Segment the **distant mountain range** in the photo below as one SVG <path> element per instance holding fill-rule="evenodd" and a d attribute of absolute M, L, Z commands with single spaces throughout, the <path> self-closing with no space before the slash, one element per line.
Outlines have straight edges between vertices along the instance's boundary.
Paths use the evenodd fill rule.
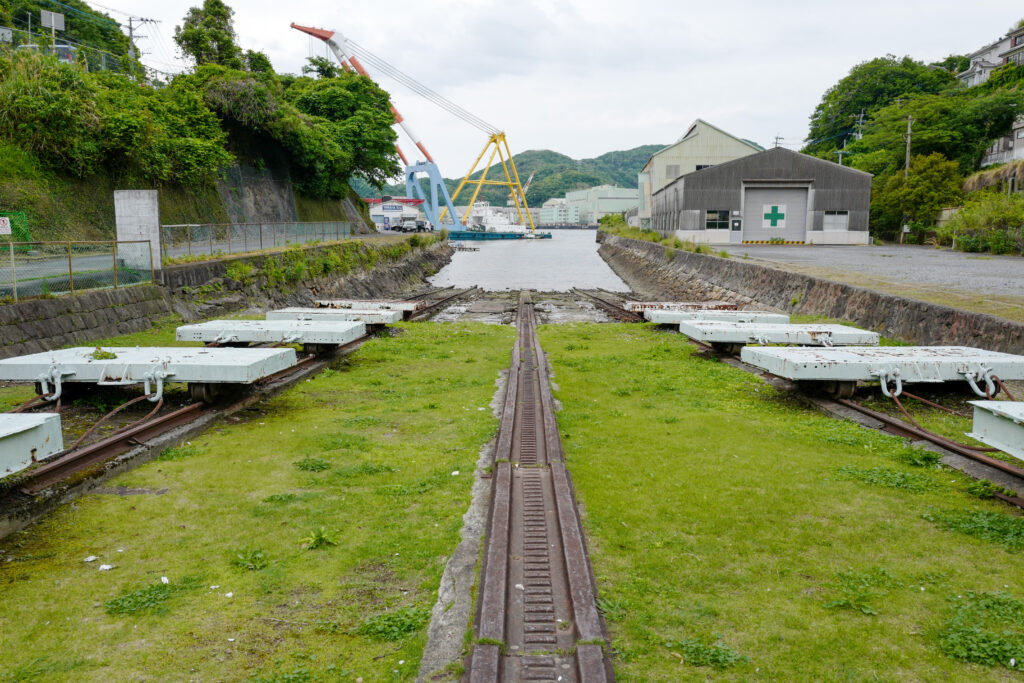
<path fill-rule="evenodd" d="M 642 145 L 629 150 L 608 152 L 596 158 L 575 160 L 565 155 L 548 150 L 529 150 L 513 156 L 521 182 L 525 184 L 531 174 L 535 174 L 526 196 L 530 207 L 536 207 L 553 197 L 561 197 L 569 191 L 605 184 L 631 188 L 637 188 L 637 174 L 653 153 L 667 145 Z M 357 193 L 364 197 L 375 197 L 384 194 L 395 196 L 406 196 L 404 183 L 387 186 L 382 190 L 376 190 L 358 178 L 349 181 Z M 485 187 L 481 190 L 480 197 L 496 205 L 504 205 L 508 195 L 507 189 L 495 186 Z M 488 179 L 503 179 L 504 174 L 499 164 L 494 164 L 488 172 Z M 462 177 L 455 179 L 444 178 L 450 193 L 454 191 Z M 469 195 L 464 191 L 456 201 L 457 205 L 468 203 Z M 480 178 L 479 170 L 472 178 Z"/>

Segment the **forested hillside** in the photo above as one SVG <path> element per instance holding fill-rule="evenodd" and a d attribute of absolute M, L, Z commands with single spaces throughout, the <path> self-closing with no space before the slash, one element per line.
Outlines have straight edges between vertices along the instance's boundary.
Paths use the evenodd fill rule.
<path fill-rule="evenodd" d="M 218 0 L 206 0 L 201 7 L 192 8 L 174 34 L 180 49 L 196 61 L 195 69 L 159 86 L 119 73 L 87 71 L 80 63 L 64 63 L 29 50 L 0 49 L 0 152 L 7 162 L 0 166 L 0 211 L 26 211 L 35 238 L 96 236 L 113 230 L 111 188 L 160 188 L 171 202 L 164 220 L 206 222 L 228 218 L 216 199 L 218 182 L 231 167 L 272 168 L 274 176 L 283 176 L 301 197 L 323 201 L 338 200 L 353 195 L 346 179 L 355 176 L 377 184 L 398 173 L 388 95 L 367 78 L 342 72 L 313 76 L 278 75 L 264 54 L 235 45 L 231 9 Z M 109 36 L 110 48 L 127 46 Z"/>
<path fill-rule="evenodd" d="M 562 197 L 566 192 L 604 184 L 633 188 L 637 188 L 637 174 L 653 153 L 666 145 L 644 145 L 629 150 L 608 152 L 594 159 L 575 160 L 565 155 L 548 150 L 530 150 L 513 156 L 521 181 L 524 185 L 531 174 L 536 173 L 526 196 L 529 206 L 539 206 L 545 201 L 553 197 Z M 509 191 L 499 187 L 484 187 L 479 197 L 499 205 L 504 205 Z M 388 186 L 381 191 L 396 196 L 405 196 L 405 185 L 400 183 Z M 488 169 L 488 179 L 504 178 L 504 173 L 499 163 Z M 357 191 L 369 193 L 363 196 L 377 196 L 380 192 L 368 186 L 355 185 Z M 454 192 L 462 178 L 444 178 L 450 192 Z M 467 203 L 468 197 L 460 197 L 456 203 Z M 482 172 L 478 171 L 472 178 L 479 178 Z"/>
<path fill-rule="evenodd" d="M 1017 215 L 1024 215 L 1024 198 L 1008 196 L 990 198 L 964 189 L 999 194 L 998 183 L 964 181 L 979 171 L 985 151 L 997 137 L 1009 134 L 1014 121 L 1024 114 L 1024 65 L 1006 64 L 994 70 L 986 83 L 968 88 L 954 76 L 968 66 L 969 60 L 957 54 L 931 65 L 909 58 L 889 55 L 854 66 L 848 74 L 825 93 L 811 117 L 810 136 L 804 152 L 836 162 L 841 149 L 844 163 L 874 174 L 870 224 L 874 235 L 895 240 L 904 224 L 911 226 L 910 241 L 948 243 L 959 233 L 957 247 L 1008 252 L 1024 250 L 1024 236 Z M 934 228 L 941 209 L 967 204 L 966 210 L 947 228 Z M 910 166 L 906 168 L 908 124 L 910 128 Z M 998 169 L 985 174 L 999 179 Z M 984 216 L 973 213 L 982 205 Z M 963 219 L 973 215 L 969 225 Z"/>

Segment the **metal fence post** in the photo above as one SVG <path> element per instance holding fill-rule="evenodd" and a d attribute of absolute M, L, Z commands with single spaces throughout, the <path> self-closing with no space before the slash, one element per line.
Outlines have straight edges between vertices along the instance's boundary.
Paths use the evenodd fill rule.
<path fill-rule="evenodd" d="M 208 255 L 213 255 L 214 251 L 213 246 L 213 239 L 214 231 L 212 225 L 208 227 L 209 248 Z"/>
<path fill-rule="evenodd" d="M 188 254 L 190 257 L 192 253 L 191 242 L 192 244 L 191 235 L 191 226 L 186 226 L 187 248 Z"/>
<path fill-rule="evenodd" d="M 231 232 L 232 234 L 232 224 L 228 224 L 227 229 L 227 253 L 230 254 L 234 253 L 232 249 Z"/>
<path fill-rule="evenodd" d="M 18 302 L 17 281 L 15 262 L 15 256 L 14 243 L 13 241 L 9 243 L 11 264 L 11 272 L 13 292 L 13 297 L 15 302 Z"/>
<path fill-rule="evenodd" d="M 248 252 L 248 225 L 243 227 L 243 252 Z"/>
<path fill-rule="evenodd" d="M 260 250 L 262 251 L 264 247 L 263 242 L 263 225 L 261 222 L 259 225 L 259 240 Z"/>
<path fill-rule="evenodd" d="M 147 241 L 148 251 L 150 258 L 151 283 L 155 283 L 155 268 L 153 256 L 152 249 L 151 241 Z"/>
<path fill-rule="evenodd" d="M 117 242 L 116 239 L 113 243 L 113 282 L 114 290 L 118 288 L 117 261 Z"/>
<path fill-rule="evenodd" d="M 74 294 L 74 288 L 73 271 L 71 249 L 71 243 L 69 240 L 67 243 L 68 264 L 69 268 L 69 280 L 70 292 Z"/>

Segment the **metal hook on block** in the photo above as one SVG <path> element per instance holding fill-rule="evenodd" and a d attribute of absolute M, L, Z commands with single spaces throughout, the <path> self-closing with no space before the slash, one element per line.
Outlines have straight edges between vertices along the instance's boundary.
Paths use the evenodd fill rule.
<path fill-rule="evenodd" d="M 37 379 L 40 383 L 41 395 L 44 400 L 49 401 L 56 401 L 61 397 L 63 376 L 76 374 L 72 371 L 65 371 L 55 364 L 50 366 L 47 371 L 39 375 Z M 49 394 L 49 383 L 53 382 L 54 390 L 53 394 Z"/>
<path fill-rule="evenodd" d="M 967 372 L 963 373 L 971 388 L 977 395 L 983 398 L 991 399 L 997 391 L 993 378 L 993 373 L 992 368 L 981 366 L 977 372 Z M 985 384 L 985 392 L 977 385 L 977 380 L 984 380 Z"/>
<path fill-rule="evenodd" d="M 161 369 L 156 369 L 149 372 L 144 375 L 144 392 L 148 400 L 155 403 L 163 399 L 164 379 L 173 374 Z M 150 381 L 156 382 L 156 390 L 154 394 L 150 395 Z"/>
<path fill-rule="evenodd" d="M 879 378 L 882 394 L 888 398 L 897 397 L 902 394 L 902 383 L 899 368 L 892 369 L 872 370 L 870 374 Z M 888 381 L 891 379 L 894 383 L 894 390 L 890 391 L 888 387 Z"/>

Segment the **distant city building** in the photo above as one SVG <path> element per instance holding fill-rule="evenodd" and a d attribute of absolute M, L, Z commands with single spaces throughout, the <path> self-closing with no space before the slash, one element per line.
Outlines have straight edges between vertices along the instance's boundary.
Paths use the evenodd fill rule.
<path fill-rule="evenodd" d="M 393 198 L 384 201 L 380 198 L 363 198 L 364 202 L 368 204 L 371 219 L 378 231 L 389 230 L 393 227 L 401 224 L 407 220 L 421 220 L 425 218 L 418 207 L 423 204 L 423 200 L 417 199 Z"/>
<path fill-rule="evenodd" d="M 637 219 L 641 227 L 651 227 L 652 196 L 680 176 L 702 169 L 763 151 L 763 147 L 749 140 L 743 139 L 726 132 L 701 119 L 697 119 L 679 140 L 652 155 L 638 176 L 639 197 Z"/>
<path fill-rule="evenodd" d="M 868 244 L 868 224 L 872 175 L 839 164 L 782 148 L 775 148 L 684 175 L 654 194 L 652 207 L 652 227 L 665 235 L 705 244 L 756 243 L 775 241 L 821 244 Z"/>
<path fill-rule="evenodd" d="M 624 188 L 607 185 L 602 185 L 588 189 L 569 192 L 565 195 L 567 210 L 571 212 L 574 207 L 578 212 L 578 223 L 585 225 L 595 225 L 604 215 L 621 213 L 638 205 L 638 189 Z"/>
<path fill-rule="evenodd" d="M 547 225 L 576 225 L 580 223 L 580 211 L 577 205 L 569 206 L 565 198 L 551 198 L 545 202 L 540 209 L 540 224 Z"/>

